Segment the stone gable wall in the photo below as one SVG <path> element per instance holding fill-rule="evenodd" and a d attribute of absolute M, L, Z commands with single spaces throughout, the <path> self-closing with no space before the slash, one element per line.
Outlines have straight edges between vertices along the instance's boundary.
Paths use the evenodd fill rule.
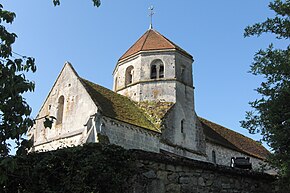
<path fill-rule="evenodd" d="M 37 118 L 48 116 L 55 116 L 58 120 L 57 113 L 59 106 L 58 101 L 61 96 L 65 97 L 64 98 L 63 113 L 62 123 L 57 125 L 57 121 L 54 121 L 52 128 L 44 128 L 43 119 L 37 120 L 33 128 L 30 132 L 31 137 L 33 136 L 34 140 L 34 144 L 35 150 L 44 149 L 49 150 L 53 150 L 59 147 L 64 146 L 78 145 L 80 141 L 81 133 L 90 116 L 95 114 L 97 111 L 97 107 L 85 89 L 75 73 L 69 64 L 66 64 L 51 90 L 38 115 Z"/>

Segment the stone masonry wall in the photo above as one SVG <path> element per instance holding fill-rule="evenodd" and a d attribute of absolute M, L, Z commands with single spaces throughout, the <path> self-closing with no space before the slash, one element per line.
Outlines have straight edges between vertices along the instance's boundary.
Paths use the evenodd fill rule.
<path fill-rule="evenodd" d="M 138 172 L 131 181 L 131 184 L 128 189 L 128 192 L 141 193 L 275 193 L 279 192 L 273 184 L 276 178 L 267 174 L 254 172 L 252 171 L 237 169 L 225 166 L 220 166 L 209 163 L 191 160 L 185 158 L 175 157 L 169 155 L 165 155 L 146 152 L 136 151 L 138 162 Z"/>
<path fill-rule="evenodd" d="M 33 137 L 35 150 L 45 149 L 48 150 L 53 150 L 59 147 L 64 146 L 79 145 L 80 135 L 90 116 L 95 114 L 98 108 L 94 103 L 90 96 L 80 81 L 69 63 L 66 63 L 50 92 L 47 97 L 37 116 L 39 118 L 33 128 L 29 133 L 30 137 Z M 60 106 L 58 102 L 60 97 L 64 98 L 63 110 L 61 123 L 54 122 L 51 129 L 45 128 L 43 125 L 43 117 L 48 116 L 53 116 L 59 119 L 58 114 L 58 110 Z"/>
<path fill-rule="evenodd" d="M 104 123 L 105 125 L 101 133 L 107 136 L 109 140 L 110 143 L 122 146 L 126 149 L 141 149 L 146 151 L 159 152 L 159 133 L 135 126 L 121 122 L 118 121 L 113 119 L 107 118 L 103 118 Z"/>
<path fill-rule="evenodd" d="M 223 165 L 230 166 L 231 162 L 231 157 L 250 157 L 250 161 L 254 170 L 259 170 L 261 166 L 261 164 L 266 164 L 261 159 L 255 158 L 246 154 L 241 153 L 237 151 L 215 144 L 208 142 L 206 144 L 206 153 L 208 156 L 208 161 L 212 162 L 213 158 L 212 157 L 212 151 L 215 151 L 216 157 L 216 163 L 220 165 Z"/>

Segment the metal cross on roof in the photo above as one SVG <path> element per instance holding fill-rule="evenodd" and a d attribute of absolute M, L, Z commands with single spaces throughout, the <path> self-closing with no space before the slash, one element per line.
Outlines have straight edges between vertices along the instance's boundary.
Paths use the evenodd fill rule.
<path fill-rule="evenodd" d="M 153 9 L 154 11 L 154 7 L 152 5 L 148 8 L 150 12 L 149 11 L 150 23 L 149 29 L 152 29 L 153 27 L 152 22 L 152 18 L 154 14 Z"/>

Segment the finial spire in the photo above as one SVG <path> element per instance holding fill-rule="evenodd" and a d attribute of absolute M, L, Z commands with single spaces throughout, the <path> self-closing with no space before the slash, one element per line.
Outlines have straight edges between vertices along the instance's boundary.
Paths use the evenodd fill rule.
<path fill-rule="evenodd" d="M 154 7 L 152 5 L 148 8 L 149 10 L 150 24 L 149 29 L 153 29 L 152 20 L 152 18 L 154 14 L 153 9 L 154 11 Z"/>

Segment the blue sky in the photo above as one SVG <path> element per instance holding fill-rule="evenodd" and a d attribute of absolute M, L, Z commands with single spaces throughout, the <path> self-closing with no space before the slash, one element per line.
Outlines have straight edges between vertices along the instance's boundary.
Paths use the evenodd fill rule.
<path fill-rule="evenodd" d="M 244 129 L 240 127 L 239 121 L 244 119 L 245 111 L 250 109 L 248 102 L 258 97 L 254 90 L 263 79 L 260 77 L 256 77 L 248 73 L 254 53 L 261 48 L 266 48 L 272 42 L 279 46 L 285 46 L 270 35 L 266 35 L 259 37 L 243 38 L 243 31 L 246 26 L 262 21 L 268 17 L 272 17 L 274 13 L 267 8 L 269 0 L 246 0 L 198 1 L 194 0 L 170 1 L 126 0 L 122 1 L 102 0 L 102 5 L 98 8 L 92 6 L 91 0 L 62 0 L 60 7 L 54 7 L 51 0 L 3 0 L 2 3 L 5 9 L 16 12 L 17 16 L 13 24 L 6 27 L 18 35 L 18 39 L 14 46 L 14 51 L 23 55 L 35 57 L 38 70 L 35 74 L 29 74 L 28 78 L 36 82 L 36 89 L 34 93 L 26 94 L 27 100 L 33 109 L 33 116 L 36 116 L 41 105 L 49 92 L 65 61 L 70 61 L 80 76 L 111 89 L 113 84 L 112 72 L 118 59 L 149 27 L 148 7 L 153 4 L 154 8 L 153 27 L 162 34 L 194 56 L 195 61 L 193 65 L 194 71 L 195 99 L 196 111 L 198 115 L 256 139 L 259 137 L 251 135 Z"/>

